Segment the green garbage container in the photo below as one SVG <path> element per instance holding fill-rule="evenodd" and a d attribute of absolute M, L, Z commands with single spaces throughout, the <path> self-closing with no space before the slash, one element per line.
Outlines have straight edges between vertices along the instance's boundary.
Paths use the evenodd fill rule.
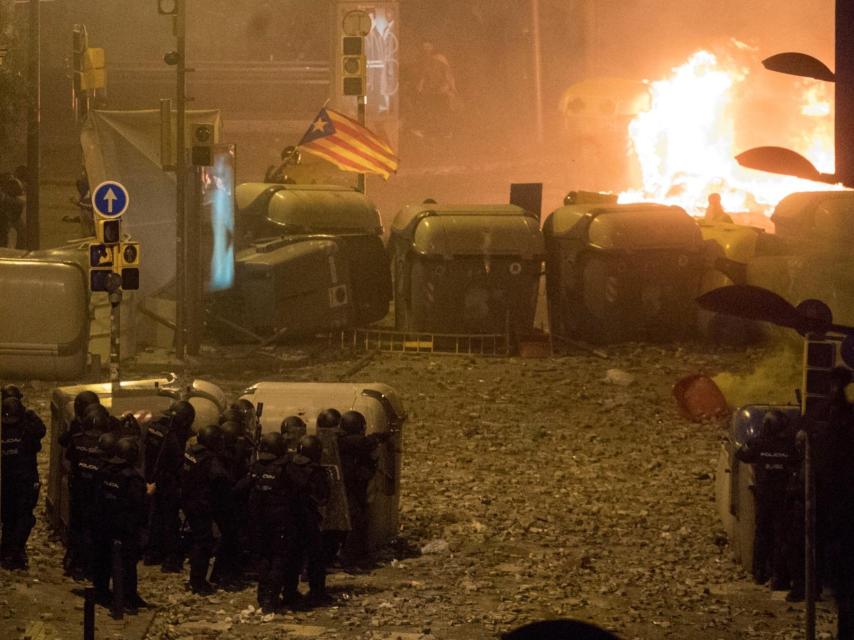
<path fill-rule="evenodd" d="M 536 216 L 514 205 L 440 205 L 428 203 L 403 207 L 394 220 L 389 243 L 394 275 L 395 323 L 398 330 L 446 333 L 484 334 L 510 332 L 531 333 L 544 252 L 543 238 Z"/>
<path fill-rule="evenodd" d="M 236 244 L 238 250 L 248 249 L 257 243 L 263 243 L 282 236 L 333 235 L 339 247 L 339 254 L 350 276 L 352 315 L 351 324 L 362 325 L 380 320 L 387 315 L 391 298 L 391 283 L 388 265 L 388 256 L 383 243 L 383 228 L 378 210 L 363 194 L 351 188 L 333 185 L 313 185 L 246 183 L 238 186 L 236 190 L 238 213 L 236 224 Z M 239 291 L 244 283 L 237 273 L 235 290 Z M 241 259 L 238 255 L 238 273 Z"/>
<path fill-rule="evenodd" d="M 551 332 L 560 336 L 577 336 L 597 342 L 637 338 L 665 339 L 679 337 L 693 324 L 696 309 L 694 303 L 703 269 L 703 240 L 697 223 L 682 208 L 652 204 L 603 204 L 595 203 L 568 204 L 550 214 L 543 225 L 547 253 L 546 262 L 546 284 Z"/>

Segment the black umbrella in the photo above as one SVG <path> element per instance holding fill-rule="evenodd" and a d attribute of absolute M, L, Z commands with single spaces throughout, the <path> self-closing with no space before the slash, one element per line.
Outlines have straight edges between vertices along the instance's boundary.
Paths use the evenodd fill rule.
<path fill-rule="evenodd" d="M 696 299 L 701 308 L 710 311 L 758 321 L 763 321 L 793 329 L 804 335 L 808 333 L 824 333 L 831 331 L 847 334 L 854 334 L 854 328 L 832 324 L 832 312 L 823 302 L 816 300 L 806 300 L 796 307 L 776 293 L 766 289 L 750 285 L 733 285 L 709 291 Z"/>

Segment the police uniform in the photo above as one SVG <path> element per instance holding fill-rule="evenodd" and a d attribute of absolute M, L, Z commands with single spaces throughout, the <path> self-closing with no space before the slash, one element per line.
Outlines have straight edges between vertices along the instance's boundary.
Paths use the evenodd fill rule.
<path fill-rule="evenodd" d="M 189 431 L 175 428 L 171 416 L 160 419 L 149 425 L 143 440 L 145 479 L 147 483 L 156 485 L 155 493 L 149 498 L 149 537 L 145 558 L 146 564 L 158 564 L 162 562 L 164 571 L 180 571 L 182 560 L 179 541 L 180 517 L 180 475 L 184 460 L 184 452 Z"/>
<path fill-rule="evenodd" d="M 71 463 L 71 472 L 69 478 L 70 512 L 69 533 L 69 543 L 73 566 L 90 575 L 92 568 L 92 530 L 98 519 L 98 515 L 95 503 L 95 495 L 99 473 L 105 461 L 98 443 L 102 432 L 90 424 L 86 424 L 83 431 L 76 432 L 72 437 L 69 452 L 69 459 Z"/>
<path fill-rule="evenodd" d="M 37 503 L 40 486 L 37 465 L 37 454 L 41 449 L 41 440 L 46 432 L 44 423 L 34 412 L 24 410 L 19 400 L 11 398 L 3 401 L 2 430 L 2 493 L 0 497 L 3 524 L 0 542 L 0 559 L 5 567 L 12 569 L 23 569 L 27 567 L 26 544 L 35 522 L 33 511 Z M 10 410 L 16 402 L 17 410 Z"/>
<path fill-rule="evenodd" d="M 365 559 L 368 553 L 368 490 L 370 482 L 377 470 L 377 447 L 387 436 L 383 434 L 364 435 L 359 433 L 345 433 L 340 436 L 338 441 L 343 477 L 347 493 L 351 528 L 344 550 L 344 559 L 349 563 L 359 562 Z"/>
<path fill-rule="evenodd" d="M 108 596 L 112 565 L 113 542 L 121 542 L 121 561 L 123 577 L 123 592 L 127 608 L 132 609 L 145 604 L 138 594 L 137 565 L 140 553 L 140 534 L 145 524 L 146 512 L 145 506 L 146 490 L 144 478 L 129 461 L 117 456 L 109 459 L 102 469 L 97 483 L 96 498 L 99 520 L 95 530 L 94 587 L 102 600 Z"/>
<path fill-rule="evenodd" d="M 301 569 L 306 564 L 310 590 L 309 596 L 316 601 L 326 597 L 326 568 L 321 534 L 322 510 L 328 499 L 329 491 L 326 478 L 326 474 L 321 466 L 298 452 L 287 465 L 286 471 L 294 492 L 292 505 L 295 525 L 295 543 L 287 561 L 287 567 L 284 591 L 286 598 L 296 593 Z"/>
<path fill-rule="evenodd" d="M 264 611 L 271 611 L 276 609 L 285 586 L 289 556 L 294 553 L 297 530 L 293 512 L 294 490 L 286 469 L 292 458 L 287 454 L 277 457 L 271 453 L 261 453 L 250 474 L 251 490 L 249 494 L 249 516 L 253 526 L 253 546 L 260 559 L 257 597 L 259 605 Z M 290 584 L 290 591 L 284 594 L 284 602 L 293 602 L 296 596 L 295 585 Z"/>
<path fill-rule="evenodd" d="M 214 516 L 220 510 L 230 488 L 228 475 L 214 451 L 199 443 L 189 448 L 184 455 L 184 462 L 181 474 L 181 496 L 182 506 L 190 527 L 192 544 L 189 556 L 190 566 L 190 586 L 193 591 L 202 593 L 211 591 L 211 587 L 207 580 L 208 566 L 214 550 L 215 541 L 213 532 Z"/>
<path fill-rule="evenodd" d="M 757 582 L 764 583 L 770 575 L 773 579 L 773 586 L 780 589 L 788 587 L 790 581 L 788 555 L 788 528 L 787 495 L 790 490 L 793 476 L 797 469 L 798 456 L 795 448 L 794 431 L 786 425 L 776 432 L 772 432 L 766 421 L 761 427 L 759 437 L 750 440 L 735 453 L 740 461 L 754 464 L 756 519 L 753 558 L 753 573 Z"/>

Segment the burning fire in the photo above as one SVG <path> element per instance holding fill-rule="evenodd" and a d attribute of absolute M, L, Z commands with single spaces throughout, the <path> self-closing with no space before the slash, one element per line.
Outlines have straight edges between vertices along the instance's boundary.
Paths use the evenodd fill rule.
<path fill-rule="evenodd" d="M 827 185 L 744 169 L 733 158 L 742 150 L 737 142 L 735 116 L 740 86 L 748 78 L 749 70 L 734 63 L 725 65 L 709 51 L 698 51 L 688 61 L 675 69 L 669 78 L 650 83 L 652 109 L 639 115 L 630 123 L 629 133 L 633 150 L 639 164 L 643 187 L 620 194 L 620 202 L 654 201 L 681 206 L 693 215 L 704 215 L 708 195 L 713 192 L 721 193 L 724 209 L 730 213 L 757 212 L 770 215 L 776 203 L 791 192 L 829 189 Z M 823 172 L 833 172 L 833 138 L 832 89 L 817 81 L 801 81 L 801 118 L 798 138 L 793 140 L 773 139 L 766 143 L 793 148 L 808 158 Z"/>

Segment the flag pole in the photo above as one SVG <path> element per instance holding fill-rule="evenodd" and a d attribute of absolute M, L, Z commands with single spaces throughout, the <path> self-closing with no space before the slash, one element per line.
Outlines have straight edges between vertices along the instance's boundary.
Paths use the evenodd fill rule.
<path fill-rule="evenodd" d="M 358 123 L 364 127 L 366 124 L 366 113 L 367 95 L 361 95 L 357 97 L 358 111 Z M 363 172 L 358 174 L 357 185 L 357 190 L 363 194 L 366 194 L 366 174 Z"/>

